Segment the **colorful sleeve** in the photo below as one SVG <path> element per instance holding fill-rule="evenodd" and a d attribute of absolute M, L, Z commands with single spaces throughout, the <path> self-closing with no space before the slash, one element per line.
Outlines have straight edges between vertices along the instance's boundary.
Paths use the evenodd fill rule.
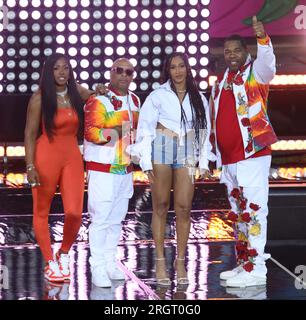
<path fill-rule="evenodd" d="M 270 37 L 266 34 L 264 38 L 257 38 L 257 40 L 258 44 L 263 45 L 269 45 L 270 41 Z"/>
<path fill-rule="evenodd" d="M 257 50 L 257 57 L 254 62 L 253 67 L 253 71 L 255 79 L 258 83 L 264 84 L 268 84 L 274 78 L 276 71 L 276 61 L 271 40 L 267 34 L 266 37 L 262 39 L 257 39 L 258 43 Z"/>
<path fill-rule="evenodd" d="M 109 133 L 110 129 L 105 129 L 104 126 L 106 114 L 106 109 L 102 102 L 92 96 L 87 102 L 84 108 L 85 114 L 85 122 L 84 135 L 86 140 L 94 143 L 101 144 L 106 143 L 110 140 Z"/>

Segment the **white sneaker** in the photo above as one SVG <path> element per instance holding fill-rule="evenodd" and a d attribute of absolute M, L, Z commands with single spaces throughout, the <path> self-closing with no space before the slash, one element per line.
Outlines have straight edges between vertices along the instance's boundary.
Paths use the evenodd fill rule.
<path fill-rule="evenodd" d="M 262 276 L 256 275 L 251 272 L 243 271 L 236 275 L 235 277 L 231 278 L 226 281 L 226 286 L 231 287 L 235 287 L 242 288 L 252 286 L 258 286 L 265 285 L 266 283 L 266 276 Z"/>
<path fill-rule="evenodd" d="M 57 261 L 49 260 L 46 266 L 45 265 L 44 274 L 45 278 L 51 282 L 62 282 L 64 281 L 64 277 L 61 272 L 58 264 Z"/>
<path fill-rule="evenodd" d="M 125 273 L 119 268 L 116 260 L 114 259 L 106 261 L 106 270 L 108 275 L 110 279 L 115 280 L 125 280 Z"/>
<path fill-rule="evenodd" d="M 70 259 L 68 254 L 65 254 L 57 252 L 55 256 L 55 258 L 58 262 L 60 270 L 65 279 L 66 280 L 70 280 L 70 269 L 69 265 L 70 263 Z"/>
<path fill-rule="evenodd" d="M 92 282 L 95 286 L 100 287 L 105 287 L 103 288 L 110 287 L 112 285 L 104 266 L 97 266 L 92 268 L 91 267 L 92 278 Z"/>
<path fill-rule="evenodd" d="M 242 265 L 240 265 L 235 268 L 231 270 L 222 272 L 220 274 L 220 279 L 223 280 L 227 280 L 236 276 L 241 272 L 245 270 L 243 269 Z"/>

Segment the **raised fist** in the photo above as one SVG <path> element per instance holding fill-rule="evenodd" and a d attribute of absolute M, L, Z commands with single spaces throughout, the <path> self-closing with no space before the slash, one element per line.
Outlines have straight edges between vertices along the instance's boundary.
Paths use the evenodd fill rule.
<path fill-rule="evenodd" d="M 264 38 L 266 35 L 264 27 L 262 23 L 263 22 L 258 21 L 256 16 L 253 16 L 252 21 L 252 26 L 255 34 L 257 38 Z"/>

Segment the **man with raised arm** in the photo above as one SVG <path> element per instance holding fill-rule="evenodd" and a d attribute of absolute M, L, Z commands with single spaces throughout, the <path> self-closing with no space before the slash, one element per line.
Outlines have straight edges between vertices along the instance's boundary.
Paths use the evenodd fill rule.
<path fill-rule="evenodd" d="M 220 274 L 220 280 L 226 280 L 226 286 L 233 287 L 246 287 L 266 284 L 267 269 L 264 261 L 270 256 L 264 253 L 267 231 L 268 200 L 269 184 L 268 178 L 271 161 L 271 145 L 277 141 L 276 137 L 267 114 L 267 102 L 269 87 L 269 83 L 275 75 L 275 58 L 271 41 L 264 28 L 263 24 L 254 15 L 252 26 L 257 39 L 257 58 L 252 62 L 245 40 L 238 35 L 232 35 L 224 41 L 224 57 L 227 67 L 225 73 L 220 76 L 213 87 L 210 101 L 213 131 L 215 136 L 213 141 L 217 157 L 217 167 L 222 167 L 221 182 L 226 184 L 228 191 L 228 195 L 232 210 L 228 216 L 234 223 L 237 238 L 236 249 L 237 267 L 229 271 L 225 271 Z"/>

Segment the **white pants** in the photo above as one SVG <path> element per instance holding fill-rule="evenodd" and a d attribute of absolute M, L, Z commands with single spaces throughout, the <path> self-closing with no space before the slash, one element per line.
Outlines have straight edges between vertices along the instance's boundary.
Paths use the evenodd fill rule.
<path fill-rule="evenodd" d="M 235 224 L 235 228 L 237 233 L 238 239 L 247 243 L 248 249 L 255 249 L 258 255 L 252 259 L 253 268 L 252 272 L 262 275 L 266 275 L 267 271 L 264 261 L 269 257 L 264 252 L 267 236 L 268 195 L 269 193 L 269 171 L 271 163 L 271 156 L 264 156 L 262 157 L 246 159 L 237 163 L 223 166 L 220 182 L 227 185 L 229 201 L 233 212 L 237 214 L 249 213 L 251 218 L 250 222 L 241 221 L 241 214 L 239 219 Z M 246 201 L 246 208 L 242 210 L 236 198 L 231 195 L 232 189 L 238 188 L 242 193 L 243 197 Z M 251 204 L 259 206 L 259 210 L 253 210 L 250 205 L 254 208 Z"/>
<path fill-rule="evenodd" d="M 115 259 L 117 250 L 117 246 L 119 242 L 122 228 L 122 223 L 127 213 L 129 200 L 133 194 L 133 184 L 132 173 L 122 175 L 88 170 L 88 210 L 90 215 L 91 221 L 89 228 L 89 243 L 91 255 L 89 260 L 92 267 L 103 265 L 105 261 Z"/>

